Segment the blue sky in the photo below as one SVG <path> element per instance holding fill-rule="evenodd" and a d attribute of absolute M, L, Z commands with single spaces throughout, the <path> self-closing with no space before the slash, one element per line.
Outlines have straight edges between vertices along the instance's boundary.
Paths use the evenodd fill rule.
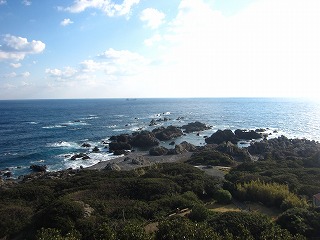
<path fill-rule="evenodd" d="M 118 98 L 161 97 L 298 97 L 319 98 L 320 76 L 320 0 L 179 0 L 161 1 L 155 0 L 0 0 L 0 99 L 77 98 Z"/>

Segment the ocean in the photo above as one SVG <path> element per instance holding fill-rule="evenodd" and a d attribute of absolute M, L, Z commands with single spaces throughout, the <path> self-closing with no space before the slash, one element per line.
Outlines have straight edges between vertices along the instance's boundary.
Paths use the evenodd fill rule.
<path fill-rule="evenodd" d="M 245 98 L 200 98 L 198 99 L 92 99 L 70 100 L 6 100 L 0 101 L 0 170 L 11 171 L 16 179 L 20 175 L 31 173 L 30 165 L 34 164 L 41 165 L 47 165 L 49 171 L 53 171 L 71 168 L 87 167 L 99 162 L 109 160 L 113 157 L 102 142 L 108 140 L 110 136 L 125 133 L 130 133 L 140 130 L 151 130 L 157 127 L 170 125 L 179 126 L 196 121 L 211 125 L 212 129 L 203 132 L 199 135 L 192 133 L 175 140 L 178 143 L 186 140 L 197 145 L 205 144 L 204 137 L 210 135 L 219 129 L 249 129 L 266 128 L 273 138 L 283 134 L 290 138 L 306 138 L 311 140 L 320 141 L 320 103 L 303 100 L 291 99 Z M 90 156 L 90 160 L 70 160 L 71 156 L 81 152 L 86 153 Z M 161 122 L 156 126 L 149 126 L 151 119 L 166 118 L 170 120 Z M 98 154 L 91 152 L 95 145 L 101 150 Z M 93 147 L 89 148 L 81 147 L 83 143 L 88 143 Z M 161 145 L 169 146 L 167 141 Z"/>

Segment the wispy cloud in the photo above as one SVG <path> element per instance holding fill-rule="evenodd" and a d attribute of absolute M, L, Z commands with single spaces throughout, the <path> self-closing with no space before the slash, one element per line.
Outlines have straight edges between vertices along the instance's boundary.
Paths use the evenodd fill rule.
<path fill-rule="evenodd" d="M 140 2 L 140 0 L 124 0 L 121 5 L 113 2 L 114 1 L 108 0 L 75 0 L 73 4 L 73 5 L 63 8 L 65 7 L 59 7 L 60 10 L 63 10 L 68 11 L 74 13 L 79 13 L 84 11 L 89 8 L 92 8 L 100 10 L 110 17 L 117 16 L 125 16 L 130 14 L 132 7 Z"/>
<path fill-rule="evenodd" d="M 31 73 L 27 71 L 28 72 L 19 73 L 13 72 L 7 73 L 2 75 L 2 77 L 7 79 L 14 78 L 22 77 L 23 78 L 28 78 L 31 74 Z"/>
<path fill-rule="evenodd" d="M 5 0 L 0 0 L 0 5 L 3 5 L 7 3 L 7 1 Z"/>
<path fill-rule="evenodd" d="M 21 63 L 11 63 L 10 66 L 14 68 L 20 68 L 21 67 Z"/>
<path fill-rule="evenodd" d="M 77 74 L 78 71 L 77 70 L 73 68 L 68 66 L 69 67 L 65 67 L 63 70 L 55 68 L 56 69 L 53 69 L 47 68 L 45 71 L 48 75 L 57 79 L 58 80 L 62 80 L 69 79 L 73 77 Z"/>
<path fill-rule="evenodd" d="M 8 34 L 7 34 L 3 36 L 3 37 L 0 41 L 1 41 L 0 48 L 0 60 L 6 60 L 6 59 L 19 61 L 24 59 L 26 55 L 31 54 L 36 54 L 41 53 L 45 49 L 45 45 L 43 42 L 39 41 L 33 40 L 30 42 L 25 38 L 15 36 Z"/>
<path fill-rule="evenodd" d="M 151 29 L 155 29 L 159 27 L 160 25 L 164 23 L 165 15 L 164 13 L 156 9 L 152 8 L 147 8 L 142 11 L 140 16 L 140 20 L 146 22 L 147 26 L 151 28 Z"/>
<path fill-rule="evenodd" d="M 29 6 L 33 3 L 31 1 L 27 0 L 23 0 L 22 3 L 22 4 L 26 6 Z"/>
<path fill-rule="evenodd" d="M 149 61 L 141 55 L 127 50 L 116 50 L 111 48 L 96 56 L 95 60 L 91 59 L 80 62 L 78 68 L 66 67 L 61 69 L 55 68 L 49 68 L 45 70 L 45 73 L 52 78 L 57 80 L 72 83 L 70 82 L 85 81 L 92 85 L 96 76 L 99 75 L 104 77 L 97 81 L 101 82 L 105 82 L 111 80 L 118 80 L 124 77 L 136 75 L 140 73 L 149 63 Z"/>
<path fill-rule="evenodd" d="M 68 18 L 69 19 L 65 19 L 59 23 L 61 24 L 59 25 L 65 26 L 75 23 L 72 21 Z"/>

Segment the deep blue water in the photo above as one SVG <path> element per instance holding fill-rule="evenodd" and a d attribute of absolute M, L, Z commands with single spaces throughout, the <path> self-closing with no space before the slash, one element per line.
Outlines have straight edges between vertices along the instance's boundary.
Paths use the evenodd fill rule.
<path fill-rule="evenodd" d="M 228 128 L 234 130 L 238 128 L 245 129 L 268 128 L 271 133 L 276 129 L 278 134 L 272 133 L 273 138 L 282 134 L 292 138 L 305 138 L 320 141 L 320 103 L 289 99 L 261 99 L 231 98 L 229 99 L 140 99 L 134 100 L 116 99 L 56 100 L 30 100 L 0 101 L 0 170 L 8 168 L 13 172 L 15 177 L 30 172 L 29 168 L 30 164 L 46 164 L 50 170 L 57 170 L 71 167 L 88 166 L 112 158 L 100 141 L 108 139 L 110 136 L 122 133 L 130 133 L 139 129 L 151 130 L 155 127 L 148 127 L 150 120 L 165 117 L 173 119 L 162 124 L 180 126 L 190 122 L 199 121 L 214 126 L 211 130 L 202 133 L 199 137 L 191 133 L 175 142 L 186 140 L 199 145 L 204 144 L 204 135 L 210 135 L 218 129 L 224 129 Z M 78 152 L 89 152 L 91 160 L 87 161 L 71 161 L 69 157 Z M 101 148 L 102 153 L 90 153 L 90 149 L 80 147 L 85 142 Z M 184 120 L 175 120 L 179 117 L 184 117 Z"/>

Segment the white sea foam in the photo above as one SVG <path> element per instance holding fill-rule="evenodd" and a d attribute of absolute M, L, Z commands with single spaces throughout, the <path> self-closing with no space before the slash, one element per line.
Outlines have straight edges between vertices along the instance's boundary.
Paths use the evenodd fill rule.
<path fill-rule="evenodd" d="M 107 126 L 107 128 L 116 128 L 118 126 L 116 125 L 111 125 Z"/>
<path fill-rule="evenodd" d="M 63 163 L 64 167 L 63 167 L 64 169 L 71 168 L 76 169 L 80 168 L 80 166 L 84 167 L 88 167 L 103 161 L 108 161 L 116 157 L 110 153 L 106 152 L 102 152 L 98 153 L 91 153 L 87 155 L 91 158 L 90 159 L 84 160 L 78 159 L 80 160 L 70 160 L 70 158 L 65 158 Z"/>
<path fill-rule="evenodd" d="M 27 124 L 35 125 L 40 123 L 38 122 L 30 121 L 32 122 L 27 122 Z"/>
<path fill-rule="evenodd" d="M 46 129 L 62 128 L 66 127 L 68 126 L 64 125 L 56 124 L 58 125 L 45 126 L 41 128 Z"/>
<path fill-rule="evenodd" d="M 83 121 L 70 121 L 66 123 L 62 123 L 63 126 L 77 126 L 90 125 L 90 124 Z"/>
<path fill-rule="evenodd" d="M 80 147 L 79 144 L 75 143 L 75 142 L 59 141 L 58 142 L 52 143 L 48 143 L 47 145 L 48 147 L 61 148 L 78 148 Z"/>
<path fill-rule="evenodd" d="M 126 131 L 126 129 L 114 129 L 111 131 L 118 132 Z"/>
<path fill-rule="evenodd" d="M 95 115 L 90 115 L 87 117 L 81 118 L 81 120 L 87 120 L 98 119 L 99 117 Z"/>

